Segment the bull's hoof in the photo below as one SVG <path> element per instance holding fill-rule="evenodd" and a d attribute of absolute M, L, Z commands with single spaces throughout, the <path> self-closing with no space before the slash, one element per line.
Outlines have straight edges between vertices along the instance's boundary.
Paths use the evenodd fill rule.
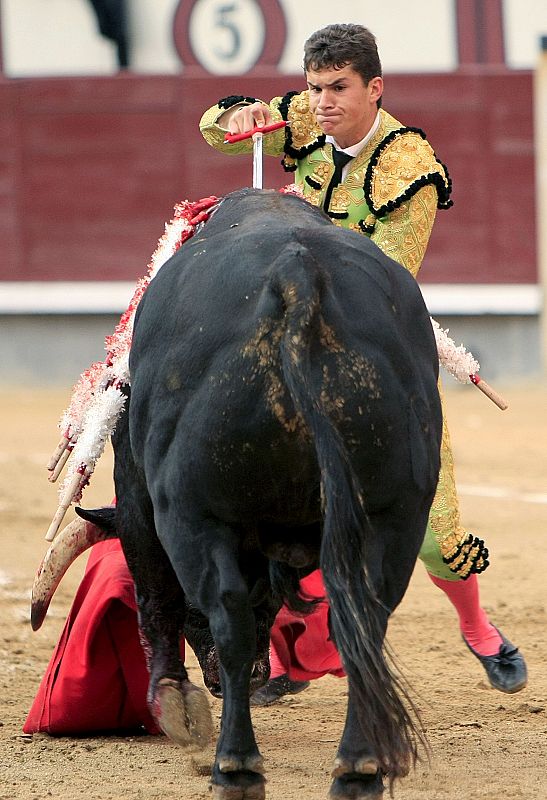
<path fill-rule="evenodd" d="M 332 774 L 333 778 L 343 777 L 345 775 L 356 773 L 363 775 L 370 775 L 374 776 L 378 773 L 379 765 L 376 759 L 372 756 L 363 756 L 354 760 L 348 759 L 338 755 L 334 763 L 334 768 Z"/>
<path fill-rule="evenodd" d="M 241 786 L 222 786 L 215 784 L 212 785 L 212 796 L 213 800 L 265 800 L 265 783 L 243 787 Z"/>
<path fill-rule="evenodd" d="M 213 734 L 213 721 L 207 698 L 204 692 L 189 681 L 182 682 L 168 678 L 163 678 L 158 681 L 152 705 L 152 713 L 161 730 L 172 740 L 183 747 L 203 748 L 210 744 Z"/>
<path fill-rule="evenodd" d="M 218 770 L 222 775 L 240 772 L 258 773 L 263 776 L 264 772 L 264 763 L 262 757 L 258 752 L 243 759 L 236 756 L 225 756 L 219 757 L 217 763 Z"/>
<path fill-rule="evenodd" d="M 382 775 L 377 762 L 372 756 L 364 756 L 358 759 L 351 760 L 338 756 L 335 761 L 334 768 L 332 775 L 334 779 L 329 794 L 330 800 L 382 800 L 384 788 L 382 779 Z"/>
<path fill-rule="evenodd" d="M 362 775 L 355 773 L 334 780 L 329 791 L 329 800 L 382 800 L 384 789 L 382 782 L 374 779 L 372 780 L 364 778 Z"/>
<path fill-rule="evenodd" d="M 265 800 L 266 794 L 266 782 L 263 775 L 257 772 L 245 770 L 229 771 L 221 771 L 221 768 L 215 766 L 213 770 L 213 776 L 211 780 L 211 787 L 213 791 L 213 800 Z"/>

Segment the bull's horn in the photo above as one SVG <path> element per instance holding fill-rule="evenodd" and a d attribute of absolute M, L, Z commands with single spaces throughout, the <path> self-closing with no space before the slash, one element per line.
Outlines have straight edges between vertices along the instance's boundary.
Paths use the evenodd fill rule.
<path fill-rule="evenodd" d="M 37 572 L 33 585 L 31 600 L 31 624 L 34 631 L 40 628 L 46 615 L 51 600 L 64 574 L 76 558 L 97 542 L 112 538 L 112 534 L 107 533 L 91 523 L 78 518 L 65 527 L 48 549 Z"/>

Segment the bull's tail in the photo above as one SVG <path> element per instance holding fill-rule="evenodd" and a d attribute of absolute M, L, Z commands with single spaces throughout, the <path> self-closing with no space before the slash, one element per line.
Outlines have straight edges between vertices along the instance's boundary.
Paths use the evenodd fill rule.
<path fill-rule="evenodd" d="M 418 758 L 418 745 L 427 747 L 419 717 L 404 687 L 387 662 L 383 643 L 389 612 L 378 598 L 368 571 L 376 535 L 367 516 L 360 487 L 341 436 L 327 412 L 312 379 L 311 350 L 320 337 L 320 316 L 321 278 L 308 252 L 301 246 L 291 259 L 291 281 L 284 283 L 280 274 L 280 290 L 284 300 L 286 329 L 280 349 L 284 378 L 294 404 L 311 432 L 320 470 L 324 521 L 320 561 L 329 601 L 332 632 L 350 683 L 350 700 L 355 706 L 365 738 L 373 748 L 379 767 L 391 780 L 405 775 Z M 413 713 L 409 713 L 401 698 L 405 698 Z"/>

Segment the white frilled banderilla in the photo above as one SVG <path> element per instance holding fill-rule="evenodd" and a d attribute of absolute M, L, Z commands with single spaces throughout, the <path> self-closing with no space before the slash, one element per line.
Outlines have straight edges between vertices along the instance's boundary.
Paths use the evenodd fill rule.
<path fill-rule="evenodd" d="M 480 365 L 463 345 L 456 346 L 454 341 L 448 335 L 448 329 L 442 329 L 432 317 L 431 320 L 436 340 L 440 364 L 457 380 L 462 383 L 473 383 L 502 410 L 508 409 L 508 403 L 487 383 L 478 374 Z"/>
<path fill-rule="evenodd" d="M 161 267 L 210 215 L 220 200 L 212 196 L 193 203 L 185 201 L 175 206 L 173 219 L 168 223 L 149 264 L 147 274 L 138 281 L 132 299 L 113 334 L 106 339 L 107 357 L 105 361 L 95 363 L 81 375 L 74 388 L 70 404 L 62 416 L 59 426 L 62 431 L 62 436 L 47 465 L 50 481 L 55 482 L 68 462 L 67 473 L 59 492 L 59 505 L 46 534 L 46 540 L 53 541 L 64 517 L 71 504 L 80 500 L 83 491 L 89 480 L 124 407 L 125 396 L 120 387 L 129 383 L 129 355 L 135 311 L 149 283 L 155 276 Z"/>

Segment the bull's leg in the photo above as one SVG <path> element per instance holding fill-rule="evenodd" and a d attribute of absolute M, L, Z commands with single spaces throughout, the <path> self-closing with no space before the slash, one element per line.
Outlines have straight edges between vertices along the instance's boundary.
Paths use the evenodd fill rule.
<path fill-rule="evenodd" d="M 267 560 L 253 557 L 253 569 L 246 572 L 247 579 L 252 587 L 250 598 L 254 610 L 256 639 L 256 654 L 250 682 L 250 690 L 251 694 L 266 683 L 270 675 L 270 632 L 280 607 L 279 601 L 273 601 L 269 572 L 269 564 Z"/>
<path fill-rule="evenodd" d="M 256 634 L 256 655 L 250 681 L 250 693 L 265 684 L 270 674 L 269 652 L 270 633 L 278 608 L 273 606 L 270 597 L 270 584 L 268 579 L 262 579 L 255 582 L 254 587 L 251 591 L 251 600 L 254 610 Z M 202 670 L 204 683 L 214 697 L 221 698 L 222 694 L 220 683 L 220 670 L 215 643 L 209 628 L 209 623 L 205 616 L 191 605 L 187 605 L 185 622 L 184 627 L 185 637 L 195 654 Z"/>
<path fill-rule="evenodd" d="M 175 574 L 156 536 L 143 535 L 146 529 L 140 524 L 138 541 L 132 540 L 126 551 L 127 560 L 135 581 L 141 635 L 150 673 L 150 679 L 147 698 L 152 715 L 163 732 L 181 746 L 205 747 L 211 740 L 213 733 L 213 723 L 207 698 L 203 690 L 192 683 L 180 655 L 180 640 L 184 629 L 185 609 L 185 598 Z"/>
<path fill-rule="evenodd" d="M 213 729 L 211 713 L 205 692 L 190 682 L 180 654 L 180 640 L 184 628 L 185 610 L 185 598 L 175 573 L 156 535 L 152 506 L 146 488 L 140 480 L 126 444 L 127 437 L 117 440 L 115 472 L 117 497 L 116 522 L 126 558 L 135 583 L 141 636 L 150 674 L 148 702 L 152 715 L 161 729 L 172 739 L 183 746 L 205 747 L 211 740 Z M 125 414 L 120 420 L 118 437 L 126 424 Z"/>
<path fill-rule="evenodd" d="M 211 634 L 208 621 L 204 615 L 192 606 L 187 606 L 187 611 L 184 630 L 186 640 L 194 652 L 201 668 L 205 685 L 211 694 L 219 699 L 223 696 L 220 683 L 220 669 L 214 640 Z"/>
<path fill-rule="evenodd" d="M 384 789 L 382 772 L 372 749 L 367 742 L 356 711 L 357 705 L 355 701 L 351 678 L 348 678 L 348 701 L 345 724 L 335 761 L 332 775 L 333 779 L 329 796 L 333 800 L 380 800 Z M 370 714 L 375 713 L 370 708 Z M 381 647 L 381 641 L 377 645 Z"/>
<path fill-rule="evenodd" d="M 163 574 L 159 596 L 156 588 L 151 592 L 144 590 L 142 584 L 138 586 L 138 598 L 141 627 L 149 655 L 150 680 L 148 692 L 148 703 L 152 714 L 163 732 L 179 745 L 203 748 L 211 742 L 213 734 L 213 724 L 208 701 L 204 691 L 191 682 L 180 656 L 180 639 L 184 624 L 184 598 L 171 569 L 172 592 L 166 590 L 169 585 L 167 569 Z M 159 561 L 155 560 L 154 567 Z"/>
<path fill-rule="evenodd" d="M 401 521 L 394 519 L 392 514 L 385 512 L 381 515 L 371 516 L 375 529 L 381 531 L 383 536 L 367 552 L 367 573 L 380 601 L 374 612 L 376 618 L 375 637 L 371 649 L 379 653 L 383 647 L 389 616 L 401 601 L 410 580 L 420 546 L 427 515 L 421 514 L 410 524 L 407 518 Z M 381 800 L 384 791 L 383 772 L 372 747 L 368 743 L 357 711 L 358 705 L 355 699 L 351 676 L 348 676 L 348 703 L 345 725 L 333 769 L 333 780 L 329 796 L 333 800 Z M 389 686 L 382 682 L 378 688 L 385 692 L 405 691 L 399 681 Z M 401 763 L 398 776 L 406 774 L 409 766 Z M 407 735 L 412 736 L 413 725 L 408 717 Z M 374 718 L 375 710 L 371 706 L 365 712 Z M 395 776 L 386 775 L 391 782 Z M 373 675 L 368 680 L 375 680 Z"/>
<path fill-rule="evenodd" d="M 237 559 L 238 541 L 236 534 L 223 525 L 202 520 L 198 522 L 183 523 L 184 529 L 177 537 L 167 533 L 163 543 L 189 601 L 207 617 L 218 655 L 223 702 L 220 731 L 212 775 L 213 797 L 217 800 L 263 800 L 265 795 L 262 758 L 258 750 L 252 726 L 249 701 L 249 688 L 256 650 L 255 619 L 247 585 L 241 573 Z M 160 514 L 158 518 L 158 532 L 180 529 L 180 520 L 165 518 Z"/>
<path fill-rule="evenodd" d="M 205 686 L 214 697 L 222 698 L 222 691 L 220 681 L 220 668 L 216 648 L 207 620 L 203 617 L 204 623 L 199 621 L 197 612 L 192 610 L 185 623 L 185 637 L 195 654 L 201 667 Z M 270 630 L 275 617 L 268 613 L 259 617 L 259 609 L 255 609 L 256 623 L 257 650 L 255 661 L 250 680 L 250 694 L 267 682 L 270 672 L 269 652 L 270 636 Z"/>
<path fill-rule="evenodd" d="M 250 682 L 250 692 L 251 694 L 266 683 L 270 675 L 270 659 L 269 655 L 270 643 L 270 630 L 275 619 L 275 614 L 269 604 L 265 604 L 255 609 L 256 627 L 256 656 Z"/>

